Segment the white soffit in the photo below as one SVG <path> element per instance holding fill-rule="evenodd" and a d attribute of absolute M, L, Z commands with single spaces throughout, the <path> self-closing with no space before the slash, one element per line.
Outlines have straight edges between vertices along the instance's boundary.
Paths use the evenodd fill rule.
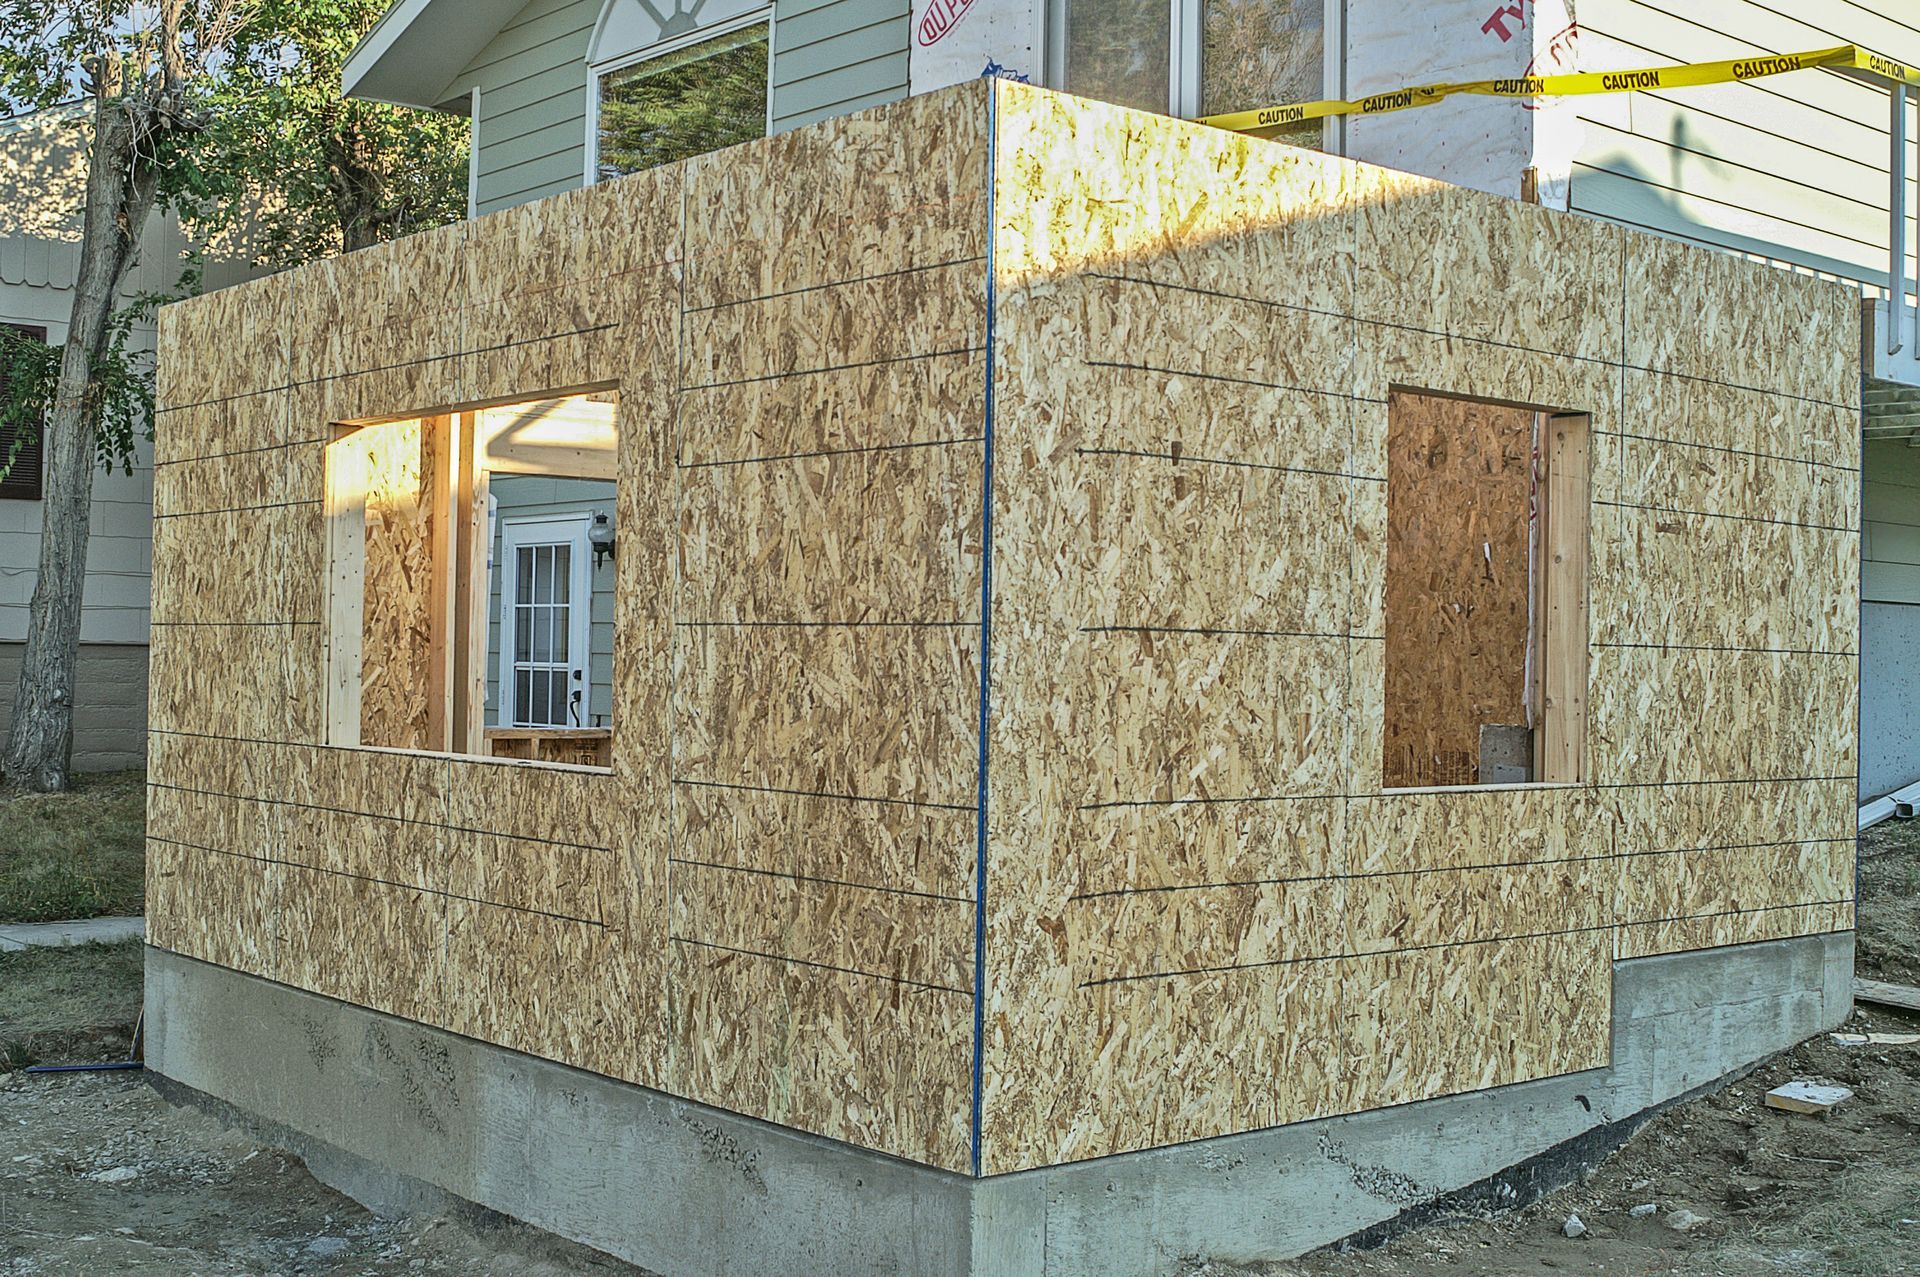
<path fill-rule="evenodd" d="M 465 113 L 469 105 L 466 96 L 451 91 L 455 79 L 526 4 L 526 0 L 398 0 L 350 54 L 342 75 L 342 90 L 347 97 Z"/>

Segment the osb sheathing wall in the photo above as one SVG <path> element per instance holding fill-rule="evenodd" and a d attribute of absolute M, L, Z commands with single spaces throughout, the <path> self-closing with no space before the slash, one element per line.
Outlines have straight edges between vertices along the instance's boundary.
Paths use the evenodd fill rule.
<path fill-rule="evenodd" d="M 1612 959 L 1850 927 L 1856 666 L 1857 304 L 1837 286 L 1382 169 L 1003 84 L 996 133 L 984 1164 L 993 1173 L 1515 1082 L 1608 1062 Z M 1388 394 L 1396 386 L 1592 415 L 1589 785 L 1572 788 L 1382 795 L 1383 624 Z"/>
<path fill-rule="evenodd" d="M 984 444 L 988 91 L 982 87 L 813 128 L 440 230 L 169 308 L 163 319 L 157 454 L 150 826 L 152 943 L 283 982 L 940 1167 L 970 1167 Z M 323 452 L 330 424 L 609 385 L 620 387 L 613 773 L 326 746 L 322 620 L 327 616 Z M 369 518 L 368 553 L 418 523 Z M 413 616 L 369 588 L 373 618 Z"/>
<path fill-rule="evenodd" d="M 1605 1063 L 1613 958 L 1850 927 L 1857 526 L 1853 310 L 1836 287 L 1385 171 L 1007 84 L 977 84 L 830 122 L 196 300 L 163 313 L 157 483 L 149 935 L 165 948 L 949 1170 L 1000 1172 L 1516 1081 Z M 614 772 L 324 746 L 322 448 L 330 423 L 613 384 L 621 388 Z M 1386 402 L 1398 386 L 1593 415 L 1590 783 L 1578 787 L 1381 796 Z"/>

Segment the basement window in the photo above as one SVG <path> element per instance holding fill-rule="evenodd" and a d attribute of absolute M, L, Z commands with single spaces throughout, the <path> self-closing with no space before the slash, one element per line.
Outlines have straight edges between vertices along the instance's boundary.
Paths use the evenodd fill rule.
<path fill-rule="evenodd" d="M 337 424 L 327 451 L 326 495 L 329 548 L 326 697 L 329 743 L 611 767 L 613 745 L 612 648 L 618 392 L 605 390 L 422 416 Z"/>
<path fill-rule="evenodd" d="M 9 421 L 0 427 L 0 500 L 40 501 L 43 495 L 43 419 L 36 419 L 24 425 Z M 8 405 L 13 394 L 10 376 L 14 362 L 35 346 L 45 346 L 48 331 L 43 327 L 6 323 L 0 324 L 0 366 L 0 405 Z"/>
<path fill-rule="evenodd" d="M 1573 783 L 1585 780 L 1588 616 L 1589 420 L 1583 415 L 1395 389 L 1389 394 L 1383 784 L 1388 789 L 1494 784 Z"/>

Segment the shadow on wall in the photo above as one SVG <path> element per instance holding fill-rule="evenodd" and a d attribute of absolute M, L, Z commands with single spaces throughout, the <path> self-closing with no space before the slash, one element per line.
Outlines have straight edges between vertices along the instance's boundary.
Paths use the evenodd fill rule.
<path fill-rule="evenodd" d="M 1655 233 L 1838 276 L 1844 280 L 1874 280 L 1885 273 L 1884 245 L 1884 213 L 1872 214 L 1865 229 L 1874 239 L 1860 243 L 1858 256 L 1842 258 L 1800 249 L 1768 237 L 1772 223 L 1784 220 L 1698 196 L 1683 200 L 1690 180 L 1682 165 L 1695 164 L 1694 183 L 1702 174 L 1736 175 L 1742 167 L 1712 155 L 1683 116 L 1669 129 L 1665 144 L 1669 149 L 1668 175 L 1662 178 L 1621 148 L 1582 150 L 1575 160 L 1572 187 L 1572 210 Z M 1694 210 L 1707 205 L 1725 211 L 1725 220 L 1705 220 Z M 1833 238 L 1858 238 L 1848 227 L 1830 232 Z"/>
<path fill-rule="evenodd" d="M 69 104 L 0 121 L 0 239 L 23 236 L 78 246 L 88 158 L 89 130 L 85 105 Z M 22 282 L 5 273 L 3 282 Z"/>

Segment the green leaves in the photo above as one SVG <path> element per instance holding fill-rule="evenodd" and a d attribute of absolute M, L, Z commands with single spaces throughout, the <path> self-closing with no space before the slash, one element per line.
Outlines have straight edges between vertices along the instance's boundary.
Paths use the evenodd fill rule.
<path fill-rule="evenodd" d="M 95 429 L 95 459 L 104 470 L 132 473 L 139 440 L 152 441 L 153 353 L 130 341 L 134 325 L 151 321 L 153 310 L 172 297 L 155 295 L 137 298 L 114 314 L 102 352 L 93 359 L 85 407 Z M 0 459 L 0 479 L 7 477 L 24 450 L 40 439 L 57 391 L 64 346 L 45 343 L 16 329 L 0 326 L 0 437 L 10 441 Z"/>
<path fill-rule="evenodd" d="M 342 98 L 340 88 L 346 56 L 385 10 L 385 0 L 257 0 L 236 44 L 201 153 L 199 181 L 181 198 L 191 223 L 217 243 L 223 237 L 241 244 L 264 266 L 290 266 L 458 219 L 465 211 L 467 150 L 466 121 L 446 115 Z"/>

